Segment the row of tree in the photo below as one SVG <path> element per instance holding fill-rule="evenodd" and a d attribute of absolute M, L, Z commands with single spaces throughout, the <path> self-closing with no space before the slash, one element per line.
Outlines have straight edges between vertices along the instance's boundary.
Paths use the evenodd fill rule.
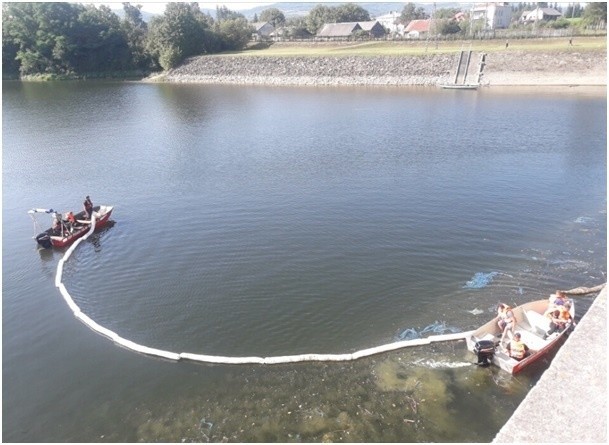
<path fill-rule="evenodd" d="M 201 11 L 197 3 L 168 3 L 163 15 L 153 18 L 148 24 L 142 19 L 141 6 L 123 2 L 124 15 L 122 19 L 108 7 L 62 2 L 3 2 L 2 7 L 2 62 L 3 76 L 41 74 L 64 75 L 80 75 L 131 71 L 146 72 L 174 67 L 188 56 L 240 49 L 250 40 L 253 29 L 243 15 L 231 11 L 224 7 L 218 9 L 216 20 Z"/>
<path fill-rule="evenodd" d="M 141 5 L 134 6 L 123 2 L 123 19 L 106 6 L 61 2 L 3 2 L 2 7 L 2 62 L 3 76 L 23 76 L 41 74 L 79 76 L 112 72 L 146 72 L 174 67 L 190 56 L 243 49 L 250 40 L 254 29 L 244 16 L 223 6 L 216 8 L 216 18 L 201 11 L 197 3 L 168 2 L 162 16 L 154 17 L 148 24 L 142 19 Z M 361 21 L 370 20 L 368 11 L 353 3 L 330 7 L 322 5 L 315 6 L 306 17 L 297 18 L 292 24 L 293 35 L 300 37 L 314 35 L 323 24 L 330 22 Z M 271 22 L 276 28 L 286 24 L 285 15 L 275 7 L 261 12 L 259 20 Z"/>

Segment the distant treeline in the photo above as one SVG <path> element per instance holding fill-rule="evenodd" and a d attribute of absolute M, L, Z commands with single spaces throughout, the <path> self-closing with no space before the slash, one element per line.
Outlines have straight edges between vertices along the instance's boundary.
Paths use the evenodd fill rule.
<path fill-rule="evenodd" d="M 124 18 L 120 17 L 107 7 L 63 2 L 41 3 L 3 2 L 2 7 L 2 63 L 3 77 L 37 75 L 76 77 L 109 73 L 142 73 L 171 68 L 186 58 L 194 55 L 241 49 L 248 43 L 254 30 L 243 15 L 224 8 L 218 8 L 217 20 L 201 11 L 197 3 L 168 3 L 163 15 L 154 18 L 148 23 L 143 21 L 140 7 L 123 2 Z"/>

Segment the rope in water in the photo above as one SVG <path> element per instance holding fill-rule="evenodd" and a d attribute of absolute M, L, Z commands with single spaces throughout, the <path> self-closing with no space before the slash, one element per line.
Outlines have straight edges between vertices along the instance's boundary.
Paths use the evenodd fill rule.
<path fill-rule="evenodd" d="M 196 354 L 185 352 L 179 353 L 153 348 L 135 343 L 100 325 L 84 313 L 74 301 L 62 281 L 63 267 L 79 244 L 87 239 L 95 231 L 95 218 L 91 218 L 91 229 L 82 237 L 75 241 L 58 263 L 55 280 L 55 284 L 69 307 L 73 312 L 75 317 L 86 325 L 92 330 L 110 339 L 115 343 L 127 349 L 147 355 L 154 356 L 175 361 L 186 360 L 218 364 L 274 364 L 319 361 L 350 361 L 386 352 L 413 346 L 425 345 L 437 342 L 461 340 L 472 334 L 473 331 L 449 334 L 435 335 L 420 339 L 404 340 L 358 351 L 353 353 L 339 354 L 306 354 L 270 357 L 233 357 Z"/>

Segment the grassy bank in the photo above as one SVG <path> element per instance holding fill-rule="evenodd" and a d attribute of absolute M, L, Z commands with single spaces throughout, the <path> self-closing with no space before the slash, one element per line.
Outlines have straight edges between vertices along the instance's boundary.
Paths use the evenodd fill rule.
<path fill-rule="evenodd" d="M 575 37 L 571 46 L 567 38 L 547 38 L 511 40 L 506 50 L 504 40 L 439 41 L 383 41 L 361 42 L 280 42 L 270 43 L 267 47 L 261 45 L 238 52 L 226 53 L 232 55 L 278 57 L 301 56 L 317 57 L 338 56 L 408 56 L 430 54 L 455 53 L 464 49 L 490 53 L 499 51 L 506 52 L 518 51 L 537 52 L 590 52 L 607 51 L 607 37 Z"/>

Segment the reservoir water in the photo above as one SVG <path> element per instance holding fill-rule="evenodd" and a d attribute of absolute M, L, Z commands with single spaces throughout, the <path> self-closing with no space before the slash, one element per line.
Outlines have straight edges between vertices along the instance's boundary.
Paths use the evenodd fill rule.
<path fill-rule="evenodd" d="M 36 207 L 65 211 L 79 209 L 87 193 L 95 204 L 114 204 L 113 225 L 81 245 L 64 268 L 64 282 L 80 308 L 96 322 L 139 344 L 172 351 L 231 356 L 272 356 L 311 353 L 346 353 L 391 342 L 409 333 L 469 331 L 492 317 L 498 301 L 516 304 L 544 297 L 557 290 L 606 282 L 606 220 L 607 111 L 606 88 L 441 90 L 433 88 L 283 88 L 93 82 L 3 83 L 2 166 L 2 254 L 3 440 L 10 442 L 262 441 L 267 442 L 490 442 L 540 376 L 547 363 L 514 378 L 493 368 L 479 368 L 461 341 L 411 348 L 353 362 L 230 366 L 165 361 L 133 353 L 92 332 L 74 316 L 53 284 L 61 251 L 37 251 L 27 210 Z M 579 317 L 591 304 L 590 296 L 577 299 Z"/>

